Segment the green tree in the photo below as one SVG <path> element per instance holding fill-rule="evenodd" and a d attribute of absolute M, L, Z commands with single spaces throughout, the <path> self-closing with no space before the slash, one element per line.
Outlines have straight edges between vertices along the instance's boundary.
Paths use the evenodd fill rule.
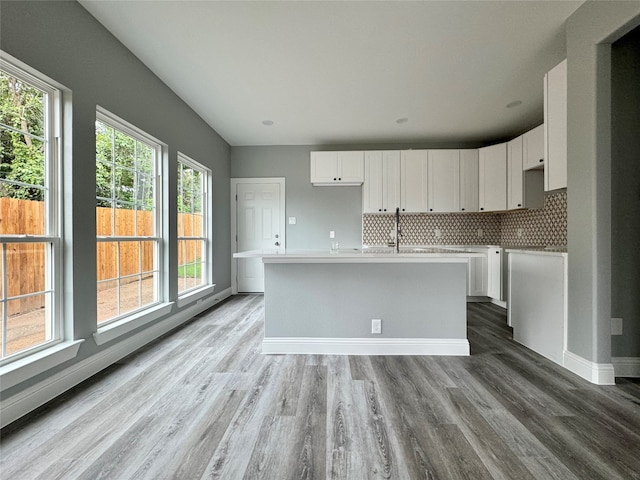
<path fill-rule="evenodd" d="M 0 72 L 0 196 L 44 201 L 45 147 L 43 142 L 45 123 L 45 93 L 33 86 L 4 72 Z"/>

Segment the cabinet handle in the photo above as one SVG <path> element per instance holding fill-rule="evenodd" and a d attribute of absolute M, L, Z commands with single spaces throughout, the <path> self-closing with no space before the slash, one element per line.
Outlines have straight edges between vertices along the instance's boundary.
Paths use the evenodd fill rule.
<path fill-rule="evenodd" d="M 335 177 L 332 179 L 335 181 L 338 179 Z"/>
<path fill-rule="evenodd" d="M 523 205 L 519 204 L 516 206 L 520 207 Z"/>
<path fill-rule="evenodd" d="M 461 211 L 465 211 L 465 208 L 461 208 Z"/>
<path fill-rule="evenodd" d="M 479 209 L 482 211 L 485 209 L 482 207 Z"/>
<path fill-rule="evenodd" d="M 433 211 L 433 209 L 431 208 L 428 210 Z"/>
<path fill-rule="evenodd" d="M 384 209 L 385 213 L 387 210 L 388 209 Z"/>
<path fill-rule="evenodd" d="M 539 160 L 539 164 L 540 163 L 544 162 L 544 159 L 543 158 Z"/>
<path fill-rule="evenodd" d="M 341 181 L 341 178 L 338 178 L 339 181 Z"/>
<path fill-rule="evenodd" d="M 403 211 L 405 211 L 404 207 L 402 210 Z"/>
<path fill-rule="evenodd" d="M 383 211 L 381 210 L 383 209 L 378 209 L 379 212 Z"/>

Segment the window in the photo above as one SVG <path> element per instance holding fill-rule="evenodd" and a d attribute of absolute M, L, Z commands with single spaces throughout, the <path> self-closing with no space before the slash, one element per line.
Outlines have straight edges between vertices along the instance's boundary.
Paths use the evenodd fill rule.
<path fill-rule="evenodd" d="M 105 111 L 98 110 L 96 124 L 96 216 L 97 238 L 97 323 L 102 325 L 138 312 L 161 301 L 161 273 L 162 246 L 160 218 L 161 208 L 159 183 L 162 146 L 158 141 Z"/>
<path fill-rule="evenodd" d="M 0 61 L 0 322 L 1 364 L 7 363 L 47 347 L 61 340 L 61 255 L 59 192 L 60 188 L 58 183 L 61 112 L 61 92 L 49 83 L 3 55 Z"/>
<path fill-rule="evenodd" d="M 178 190 L 177 194 L 178 226 L 178 291 L 179 295 L 204 286 L 210 283 L 209 256 L 210 239 L 207 203 L 210 178 L 210 170 L 185 156 L 179 152 L 178 157 Z"/>

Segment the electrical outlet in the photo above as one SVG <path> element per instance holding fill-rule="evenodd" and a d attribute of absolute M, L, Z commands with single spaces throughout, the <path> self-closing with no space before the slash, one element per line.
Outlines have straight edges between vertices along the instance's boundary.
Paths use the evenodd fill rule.
<path fill-rule="evenodd" d="M 371 333 L 374 334 L 381 334 L 382 320 L 380 319 L 372 319 L 371 322 Z"/>
<path fill-rule="evenodd" d="M 288 217 L 288 223 L 291 225 L 295 225 L 297 222 L 297 220 L 295 216 L 291 216 L 293 217 Z"/>
<path fill-rule="evenodd" d="M 623 319 L 621 318 L 612 318 L 611 321 L 611 335 L 623 335 Z"/>
<path fill-rule="evenodd" d="M 335 231 L 331 230 L 329 233 L 329 238 L 333 239 L 334 237 L 335 239 Z"/>
<path fill-rule="evenodd" d="M 440 238 L 442 235 L 442 233 L 440 229 L 437 228 L 434 230 L 434 234 L 436 238 Z"/>
<path fill-rule="evenodd" d="M 522 237 L 523 235 L 523 228 L 518 228 L 517 231 L 517 235 L 518 237 Z"/>
<path fill-rule="evenodd" d="M 479 228 L 477 232 L 477 234 L 478 238 L 482 238 L 483 236 L 483 229 L 481 228 Z"/>

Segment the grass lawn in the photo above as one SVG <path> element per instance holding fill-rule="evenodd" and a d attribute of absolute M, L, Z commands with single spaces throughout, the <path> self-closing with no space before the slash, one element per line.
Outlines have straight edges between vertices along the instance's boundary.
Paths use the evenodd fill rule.
<path fill-rule="evenodd" d="M 194 264 L 190 264 L 179 266 L 178 271 L 178 276 L 181 277 L 193 278 L 197 278 L 201 276 L 201 263 Z"/>

